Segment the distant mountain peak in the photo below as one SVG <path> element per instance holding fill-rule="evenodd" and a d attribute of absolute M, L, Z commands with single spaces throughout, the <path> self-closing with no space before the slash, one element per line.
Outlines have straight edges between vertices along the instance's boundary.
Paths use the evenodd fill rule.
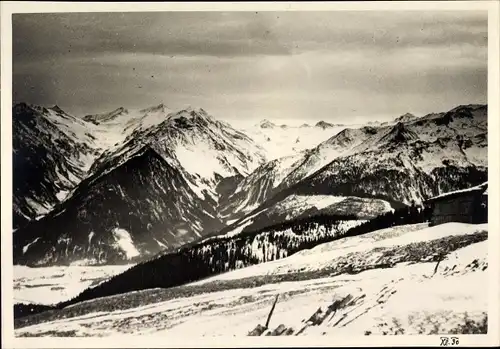
<path fill-rule="evenodd" d="M 299 127 L 304 128 L 310 127 L 310 125 L 306 123 L 303 124 Z"/>
<path fill-rule="evenodd" d="M 405 122 L 410 121 L 416 118 L 416 116 L 410 113 L 406 113 L 398 117 L 393 121 L 397 122 Z"/>
<path fill-rule="evenodd" d="M 150 107 L 140 110 L 141 113 L 156 112 L 160 111 L 164 111 L 168 108 L 162 103 L 159 104 L 151 107 Z"/>
<path fill-rule="evenodd" d="M 360 130 L 349 128 L 345 128 L 332 137 L 327 140 L 328 141 L 323 142 L 323 144 L 327 144 L 341 146 L 343 147 L 348 145 L 355 141 L 356 137 L 359 137 L 360 133 Z M 362 132 L 365 130 L 361 130 Z"/>
<path fill-rule="evenodd" d="M 484 104 L 470 104 L 466 105 L 460 105 L 450 110 L 452 112 L 459 110 L 466 109 L 472 109 L 474 110 L 484 108 L 488 107 Z"/>
<path fill-rule="evenodd" d="M 276 126 L 277 125 L 272 122 L 266 119 L 265 119 L 261 121 L 260 120 L 259 126 L 262 128 L 272 128 Z"/>
<path fill-rule="evenodd" d="M 123 107 L 120 107 L 115 110 L 110 113 L 112 114 L 118 114 L 122 113 L 127 112 L 127 109 Z"/>
<path fill-rule="evenodd" d="M 24 102 L 19 102 L 21 103 L 18 103 L 13 106 L 13 110 L 24 111 L 22 110 L 34 109 L 33 106 L 30 105 Z"/>
<path fill-rule="evenodd" d="M 419 139 L 419 136 L 414 132 L 407 128 L 404 123 L 400 121 L 395 125 L 392 128 L 388 134 L 381 138 L 381 142 L 388 143 L 403 143 L 414 140 Z"/>
<path fill-rule="evenodd" d="M 173 114 L 168 118 L 172 120 L 177 119 L 185 119 L 190 120 L 197 119 L 208 120 L 215 123 L 215 119 L 207 113 L 204 109 L 200 108 L 197 108 L 190 106 L 180 111 Z"/>
<path fill-rule="evenodd" d="M 123 107 L 120 107 L 108 113 L 96 114 L 87 115 L 82 118 L 86 121 L 91 122 L 95 124 L 98 124 L 102 122 L 110 121 L 116 118 L 121 115 L 125 114 L 129 114 L 127 109 Z"/>
<path fill-rule="evenodd" d="M 56 112 L 61 113 L 65 113 L 64 110 L 62 110 L 57 104 L 55 105 L 54 106 L 49 109 L 51 109 Z"/>
<path fill-rule="evenodd" d="M 462 118 L 473 118 L 477 113 L 482 114 L 482 115 L 487 117 L 487 107 L 486 105 L 474 104 L 470 104 L 468 105 L 461 105 L 454 108 L 448 112 L 447 112 L 445 116 L 448 115 L 455 117 Z M 480 113 L 482 109 L 483 113 Z"/>
<path fill-rule="evenodd" d="M 416 116 L 414 115 L 413 114 L 408 112 L 401 116 L 403 118 L 408 118 L 406 117 L 410 118 L 414 118 Z"/>
<path fill-rule="evenodd" d="M 320 121 L 314 126 L 319 127 L 324 129 L 329 128 L 335 127 L 334 126 L 334 125 L 330 123 L 324 121 Z"/>

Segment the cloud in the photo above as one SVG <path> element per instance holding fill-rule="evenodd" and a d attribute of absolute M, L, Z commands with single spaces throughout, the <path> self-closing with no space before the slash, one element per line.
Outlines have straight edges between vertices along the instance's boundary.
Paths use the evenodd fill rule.
<path fill-rule="evenodd" d="M 486 13 L 453 13 L 397 12 L 373 12 L 358 13 L 342 12 L 241 12 L 227 13 L 211 12 L 111 13 L 28 14 L 14 14 L 14 55 L 18 58 L 34 55 L 54 55 L 72 52 L 83 54 L 102 52 L 134 52 L 171 55 L 205 55 L 224 56 L 247 55 L 284 55 L 305 50 L 319 50 L 355 47 L 377 48 L 381 50 L 393 49 L 409 46 L 432 46 L 464 44 L 486 45 L 487 32 Z"/>
<path fill-rule="evenodd" d="M 487 12 L 345 12 L 336 12 L 195 12 L 173 13 L 19 14 L 13 16 L 13 51 L 14 99 L 33 103 L 65 106 L 75 113 L 97 112 L 123 105 L 127 107 L 142 107 L 162 102 L 174 108 L 189 105 L 199 106 L 228 119 L 240 117 L 252 118 L 327 118 L 348 119 L 356 116 L 385 115 L 392 113 L 442 111 L 461 103 L 486 103 L 487 60 Z"/>

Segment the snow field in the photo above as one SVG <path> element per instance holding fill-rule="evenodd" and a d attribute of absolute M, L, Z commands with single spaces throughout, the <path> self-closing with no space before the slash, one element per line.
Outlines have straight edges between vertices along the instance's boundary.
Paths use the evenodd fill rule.
<path fill-rule="evenodd" d="M 390 228 L 357 237 L 344 239 L 324 244 L 284 259 L 238 270 L 185 286 L 189 287 L 217 281 L 234 281 L 234 288 L 171 299 L 166 301 L 108 313 L 98 312 L 16 329 L 16 335 L 30 336 L 51 335 L 55 332 L 70 333 L 81 336 L 108 336 L 124 334 L 142 335 L 191 336 L 245 336 L 259 324 L 264 325 L 274 299 L 278 294 L 278 300 L 269 327 L 270 331 L 282 324 L 296 334 L 345 336 L 375 334 L 451 334 L 467 323 L 485 324 L 488 306 L 485 284 L 488 278 L 487 259 L 488 242 L 484 241 L 468 245 L 452 252 L 442 261 L 435 272 L 436 263 L 400 263 L 391 268 L 374 269 L 355 274 L 344 274 L 305 280 L 270 283 L 256 287 L 244 288 L 238 287 L 238 279 L 266 274 L 299 273 L 324 267 L 331 261 L 342 255 L 369 250 L 379 247 L 402 246 L 418 242 L 433 241 L 440 238 L 475 233 L 487 230 L 487 224 L 475 225 L 454 223 L 428 228 L 423 224 Z M 343 305 L 338 307 L 339 301 L 343 301 Z M 331 307 L 337 304 L 336 311 Z"/>
<path fill-rule="evenodd" d="M 75 265 L 67 267 L 52 267 L 34 268 L 16 265 L 14 268 L 14 303 L 31 303 L 48 305 L 53 304 L 73 298 L 89 286 L 104 279 L 122 272 L 131 267 L 133 265 L 97 266 L 82 266 Z"/>

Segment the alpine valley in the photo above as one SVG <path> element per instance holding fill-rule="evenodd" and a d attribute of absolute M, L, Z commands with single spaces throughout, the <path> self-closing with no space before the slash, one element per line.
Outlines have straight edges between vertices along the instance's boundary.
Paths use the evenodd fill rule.
<path fill-rule="evenodd" d="M 226 122 L 218 120 L 202 109 L 189 108 L 175 112 L 162 104 L 141 110 L 128 110 L 122 107 L 110 112 L 80 117 L 69 114 L 57 106 L 49 108 L 21 103 L 13 106 L 13 251 L 15 264 L 33 266 L 133 264 L 163 256 L 189 246 L 200 246 L 211 249 L 210 242 L 270 230 L 285 230 L 288 223 L 323 216 L 336 217 L 336 229 L 345 231 L 383 214 L 407 207 L 418 207 L 425 199 L 443 193 L 477 185 L 487 181 L 487 105 L 462 105 L 449 110 L 418 117 L 410 114 L 395 117 L 393 122 L 365 125 L 339 125 L 322 121 L 314 125 L 288 126 L 265 120 L 250 128 L 236 129 Z M 273 257 L 254 257 L 262 260 L 280 258 L 289 253 L 275 250 Z M 228 242 L 227 250 L 235 247 Z"/>

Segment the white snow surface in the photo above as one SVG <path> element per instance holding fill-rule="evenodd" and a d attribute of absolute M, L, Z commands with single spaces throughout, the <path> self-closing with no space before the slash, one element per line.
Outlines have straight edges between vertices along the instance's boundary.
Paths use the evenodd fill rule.
<path fill-rule="evenodd" d="M 278 126 L 267 128 L 261 128 L 259 124 L 251 126 L 247 125 L 241 129 L 265 149 L 268 161 L 288 156 L 297 154 L 304 150 L 313 148 L 323 141 L 328 139 L 346 127 L 339 127 L 335 127 L 323 129 L 318 127 L 303 127 L 289 126 L 285 128 Z"/>
<path fill-rule="evenodd" d="M 201 283 L 217 280 L 237 279 L 252 276 L 274 274 L 285 274 L 290 272 L 319 270 L 325 267 L 333 260 L 352 252 L 362 252 L 370 249 L 394 246 L 442 238 L 442 237 L 472 233 L 482 230 L 487 230 L 488 224 L 481 224 L 477 225 L 461 223 L 447 223 L 427 228 L 425 224 L 401 226 L 380 230 L 370 233 L 354 237 L 346 238 L 319 245 L 310 250 L 303 250 L 287 258 L 244 268 L 203 280 Z"/>
<path fill-rule="evenodd" d="M 68 196 L 69 192 L 68 190 L 62 190 L 57 193 L 56 194 L 57 199 L 62 202 L 62 201 Z"/>
<path fill-rule="evenodd" d="M 356 274 L 345 274 L 294 281 L 270 283 L 255 287 L 238 287 L 238 283 L 234 283 L 234 288 L 204 292 L 122 310 L 104 312 L 96 309 L 89 313 L 66 319 L 54 320 L 17 329 L 16 335 L 43 335 L 53 331 L 57 332 L 70 331 L 79 336 L 150 335 L 173 336 L 245 336 L 259 324 L 264 325 L 272 304 L 278 294 L 278 301 L 269 325 L 270 331 L 282 324 L 287 328 L 292 328 L 297 332 L 302 329 L 301 335 L 326 335 L 345 336 L 373 334 L 446 334 L 469 321 L 480 323 L 485 320 L 488 309 L 487 280 L 488 276 L 487 261 L 488 240 L 463 247 L 449 254 L 434 273 L 436 263 L 399 263 L 395 267 L 369 270 Z M 487 224 L 478 225 L 450 223 L 426 229 L 425 224 L 403 226 L 386 229 L 353 238 L 346 238 L 319 246 L 284 259 L 231 272 L 189 285 L 201 285 L 217 280 L 236 280 L 251 276 L 310 271 L 324 267 L 335 261 L 336 257 L 379 247 L 405 245 L 420 241 L 428 241 L 448 236 L 476 233 L 487 229 Z M 350 297 L 344 306 L 325 317 L 329 307 L 346 297 Z M 307 319 L 324 315 L 317 325 L 312 325 Z M 378 258 L 377 252 L 373 252 L 373 258 Z"/>
<path fill-rule="evenodd" d="M 119 228 L 114 228 L 112 232 L 115 239 L 115 247 L 121 249 L 126 255 L 128 259 L 135 257 L 140 255 L 140 253 L 135 246 L 129 233 L 125 229 Z"/>
<path fill-rule="evenodd" d="M 45 267 L 34 268 L 25 266 L 15 265 L 13 270 L 14 278 L 14 303 L 31 303 L 48 305 L 71 299 L 90 286 L 112 276 L 120 273 L 133 266 L 131 263 L 126 265 L 88 266 L 79 266 L 75 265 L 69 266 Z"/>
<path fill-rule="evenodd" d="M 320 210 L 340 202 L 344 201 L 346 197 L 327 195 L 296 195 L 294 194 L 289 196 L 285 199 L 277 204 L 272 208 L 272 211 L 287 212 L 287 220 L 298 216 L 309 208 L 314 207 Z"/>
<path fill-rule="evenodd" d="M 38 238 L 34 239 L 34 240 L 23 247 L 23 254 L 26 253 L 30 246 L 37 242 L 40 238 L 39 236 Z"/>
<path fill-rule="evenodd" d="M 220 162 L 217 157 L 219 154 L 215 149 L 211 149 L 207 143 L 198 143 L 187 146 L 181 146 L 176 149 L 176 153 L 179 161 L 183 168 L 192 174 L 196 174 L 206 178 L 213 178 L 216 172 L 225 177 L 232 175 L 220 164 Z"/>
<path fill-rule="evenodd" d="M 482 189 L 485 189 L 485 193 L 487 194 L 487 183 L 489 182 L 485 182 L 481 184 L 476 186 L 460 190 L 458 190 L 441 194 L 434 197 L 429 200 L 432 200 L 444 197 L 451 195 L 453 195 L 459 193 L 465 193 Z"/>
<path fill-rule="evenodd" d="M 253 219 L 261 213 L 261 211 L 247 217 L 243 220 L 239 224 L 236 228 L 225 234 L 222 236 L 228 237 L 232 237 L 237 235 L 241 233 L 245 227 L 246 227 L 253 223 Z"/>
<path fill-rule="evenodd" d="M 229 237 L 241 233 L 243 229 L 253 223 L 254 218 L 262 214 L 267 216 L 271 219 L 278 219 L 283 221 L 290 220 L 297 218 L 309 209 L 316 208 L 319 212 L 326 208 L 335 208 L 335 205 L 341 203 L 347 199 L 354 199 L 359 201 L 359 205 L 354 208 L 349 208 L 349 214 L 353 214 L 357 213 L 365 215 L 372 215 L 376 212 L 387 212 L 393 210 L 389 202 L 379 199 L 347 197 L 328 195 L 299 195 L 293 194 L 272 206 L 258 211 L 258 212 L 244 218 L 235 228 L 225 235 Z M 366 220 L 361 219 L 350 221 L 343 221 L 341 225 L 342 229 L 347 229 L 358 224 L 362 224 Z M 259 206 L 247 206 L 246 211 L 255 209 Z M 226 225 L 234 224 L 237 221 L 232 221 Z M 356 222 L 352 223 L 347 224 L 347 222 Z"/>

